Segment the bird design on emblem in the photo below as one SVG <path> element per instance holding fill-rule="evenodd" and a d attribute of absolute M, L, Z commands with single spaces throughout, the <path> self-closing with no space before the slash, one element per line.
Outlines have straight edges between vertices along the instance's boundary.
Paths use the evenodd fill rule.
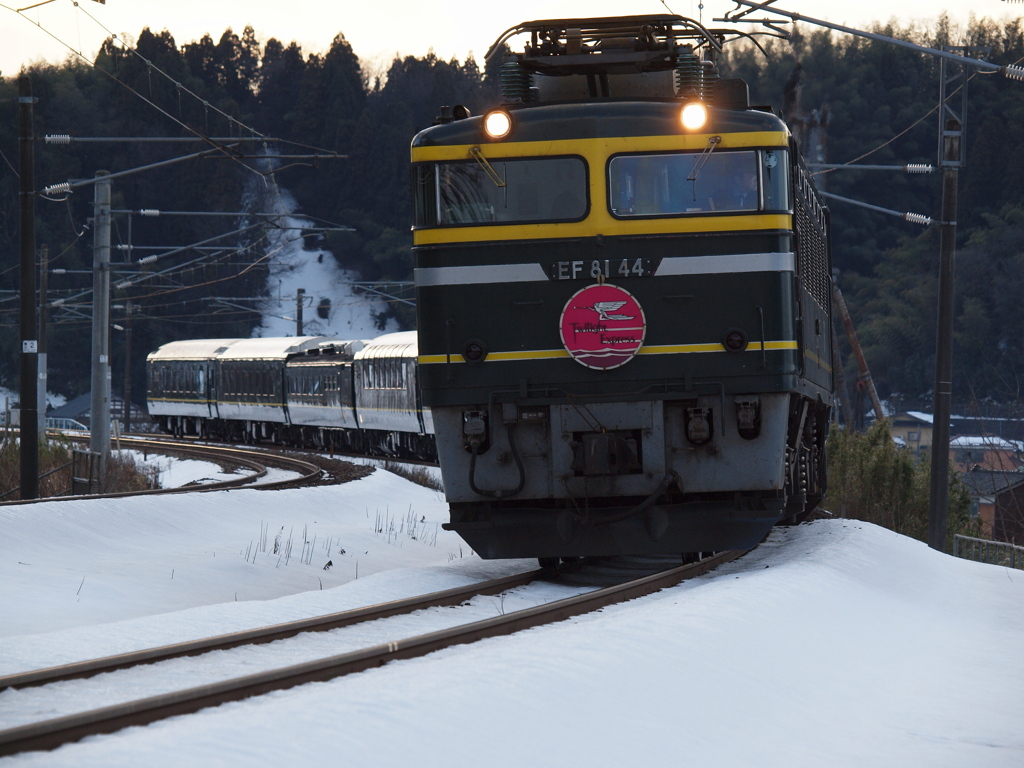
<path fill-rule="evenodd" d="M 599 315 L 599 320 L 631 320 L 634 316 L 619 314 L 611 314 L 627 303 L 626 301 L 602 301 L 595 302 L 593 306 L 584 308 L 595 310 Z"/>

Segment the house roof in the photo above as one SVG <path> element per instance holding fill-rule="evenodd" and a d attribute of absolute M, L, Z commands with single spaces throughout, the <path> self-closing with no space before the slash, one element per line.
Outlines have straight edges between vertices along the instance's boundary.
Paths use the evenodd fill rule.
<path fill-rule="evenodd" d="M 1024 472 L 1014 471 L 988 470 L 976 467 L 965 473 L 961 478 L 973 495 L 982 496 L 991 496 L 1024 483 Z"/>
<path fill-rule="evenodd" d="M 53 409 L 47 412 L 47 416 L 53 418 L 64 418 L 77 419 L 90 411 L 91 407 L 91 393 L 87 392 L 67 402 L 58 408 Z"/>
<path fill-rule="evenodd" d="M 891 418 L 894 425 L 905 426 L 915 424 L 926 424 L 930 426 L 933 424 L 933 415 L 915 411 L 908 411 L 897 414 Z"/>
<path fill-rule="evenodd" d="M 950 448 L 985 448 L 991 450 L 1003 450 L 1016 451 L 1019 447 L 1018 443 L 1012 442 L 999 437 L 990 435 L 986 436 L 961 435 L 950 440 Z"/>

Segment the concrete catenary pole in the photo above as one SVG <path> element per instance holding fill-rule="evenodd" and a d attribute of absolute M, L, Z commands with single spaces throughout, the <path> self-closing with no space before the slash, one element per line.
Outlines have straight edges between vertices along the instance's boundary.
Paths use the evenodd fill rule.
<path fill-rule="evenodd" d="M 38 499 L 38 447 L 39 433 L 37 417 L 37 351 L 35 221 L 33 99 L 31 82 L 27 75 L 22 75 L 19 79 L 20 224 L 20 334 L 21 340 L 20 375 L 20 499 Z"/>
<path fill-rule="evenodd" d="M 39 293 L 38 364 L 38 429 L 41 436 L 45 436 L 47 401 L 47 328 L 48 316 L 46 307 L 48 287 L 48 246 L 44 244 L 40 250 Z"/>
<path fill-rule="evenodd" d="M 108 175 L 108 171 L 98 171 L 95 186 L 94 209 L 93 309 L 92 340 L 90 450 L 95 456 L 95 469 L 99 493 L 104 490 L 106 466 L 110 448 L 110 396 L 111 376 L 109 358 L 110 225 L 111 180 L 102 178 Z"/>

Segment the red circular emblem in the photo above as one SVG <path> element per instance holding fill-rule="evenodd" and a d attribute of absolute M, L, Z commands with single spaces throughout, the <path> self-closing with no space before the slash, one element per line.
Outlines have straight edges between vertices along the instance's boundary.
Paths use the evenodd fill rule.
<path fill-rule="evenodd" d="M 565 305 L 560 318 L 561 339 L 567 351 L 576 361 L 589 368 L 603 370 L 621 366 L 633 358 L 643 344 L 646 330 L 645 316 L 637 300 L 627 291 L 615 285 L 604 283 L 586 287 L 574 294 Z"/>

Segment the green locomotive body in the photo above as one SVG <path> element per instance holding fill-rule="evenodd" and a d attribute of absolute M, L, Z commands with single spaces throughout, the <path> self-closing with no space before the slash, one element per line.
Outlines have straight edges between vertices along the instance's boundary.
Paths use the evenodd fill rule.
<path fill-rule="evenodd" d="M 479 118 L 462 111 L 415 136 L 412 146 L 420 378 L 425 405 L 431 408 L 452 528 L 484 557 L 538 557 L 545 561 L 587 555 L 712 551 L 752 545 L 781 519 L 797 519 L 813 509 L 825 491 L 824 446 L 833 392 L 828 216 L 800 162 L 787 125 L 770 111 L 748 107 L 744 83 L 714 78 L 694 51 L 718 47 L 722 38 L 678 16 L 533 22 L 516 29 L 533 37 L 522 54 L 506 54 L 504 107 Z M 688 127 L 680 113 L 693 105 L 703 112 Z"/>

